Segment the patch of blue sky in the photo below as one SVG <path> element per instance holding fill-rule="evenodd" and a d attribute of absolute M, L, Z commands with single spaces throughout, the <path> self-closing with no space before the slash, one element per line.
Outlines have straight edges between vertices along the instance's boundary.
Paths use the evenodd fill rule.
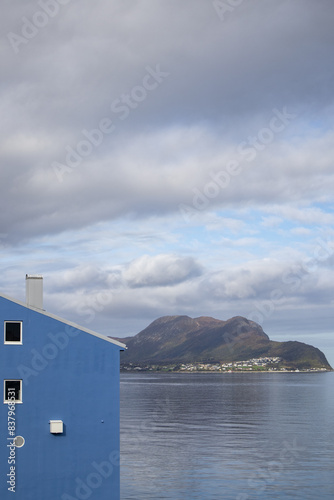
<path fill-rule="evenodd" d="M 334 212 L 334 203 L 332 198 L 330 201 L 322 202 L 319 201 L 312 204 L 313 207 L 318 209 L 325 213 L 333 214 Z"/>
<path fill-rule="evenodd" d="M 277 258 L 281 255 L 286 255 L 290 249 L 291 254 L 296 252 L 307 253 L 318 237 L 323 236 L 324 230 L 322 226 L 317 227 L 300 224 L 295 221 L 276 216 L 265 213 L 260 210 L 250 210 L 245 213 L 221 212 L 216 214 L 216 218 L 215 223 L 208 225 L 204 234 L 211 246 L 210 253 L 221 246 L 227 249 L 233 249 L 229 254 L 233 262 L 249 258 L 266 258 L 272 255 Z M 223 222 L 227 220 L 233 221 L 234 226 L 232 229 Z M 203 229 L 197 233 L 203 235 Z M 238 226 L 238 231 L 233 230 Z"/>

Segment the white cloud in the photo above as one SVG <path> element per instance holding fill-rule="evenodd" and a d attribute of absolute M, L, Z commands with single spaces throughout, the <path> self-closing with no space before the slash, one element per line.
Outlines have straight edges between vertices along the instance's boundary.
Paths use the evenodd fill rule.
<path fill-rule="evenodd" d="M 164 286 L 173 285 L 181 282 L 201 274 L 202 270 L 200 265 L 191 257 L 182 257 L 175 255 L 159 255 L 155 256 L 143 255 L 130 263 L 123 273 L 123 278 L 130 287 Z"/>

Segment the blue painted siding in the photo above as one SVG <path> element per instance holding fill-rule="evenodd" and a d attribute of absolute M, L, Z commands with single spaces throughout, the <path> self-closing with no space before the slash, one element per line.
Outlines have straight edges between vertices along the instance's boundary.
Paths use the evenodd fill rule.
<path fill-rule="evenodd" d="M 16 449 L 16 488 L 15 496 L 9 491 L 6 476 L 9 472 L 7 440 L 8 434 L 7 422 L 8 406 L 1 401 L 1 432 L 0 461 L 1 475 L 0 496 L 1 500 L 13 499 L 20 500 L 71 500 L 75 499 L 120 500 L 119 461 L 119 346 L 72 327 L 62 322 L 0 297 L 0 314 L 2 337 L 0 344 L 0 369 L 2 386 L 4 379 L 22 379 L 22 404 L 16 404 L 16 434 L 25 437 L 25 446 Z M 5 320 L 23 321 L 23 345 L 3 345 L 3 324 Z M 57 435 L 50 434 L 49 420 L 63 420 L 65 433 Z"/>

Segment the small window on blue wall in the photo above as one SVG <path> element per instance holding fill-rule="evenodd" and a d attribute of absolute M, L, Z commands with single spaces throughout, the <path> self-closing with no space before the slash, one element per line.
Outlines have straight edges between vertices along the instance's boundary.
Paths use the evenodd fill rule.
<path fill-rule="evenodd" d="M 5 321 L 4 326 L 4 343 L 7 344 L 22 344 L 22 322 L 18 321 Z"/>
<path fill-rule="evenodd" d="M 21 403 L 22 401 L 22 380 L 4 380 L 4 403 Z"/>

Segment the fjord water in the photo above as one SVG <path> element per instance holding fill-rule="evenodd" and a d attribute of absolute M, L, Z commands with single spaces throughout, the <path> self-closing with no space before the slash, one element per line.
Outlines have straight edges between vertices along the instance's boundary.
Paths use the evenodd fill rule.
<path fill-rule="evenodd" d="M 334 500 L 334 373 L 273 373 L 189 374 L 121 373 L 121 500 L 236 500 L 269 499 Z"/>

